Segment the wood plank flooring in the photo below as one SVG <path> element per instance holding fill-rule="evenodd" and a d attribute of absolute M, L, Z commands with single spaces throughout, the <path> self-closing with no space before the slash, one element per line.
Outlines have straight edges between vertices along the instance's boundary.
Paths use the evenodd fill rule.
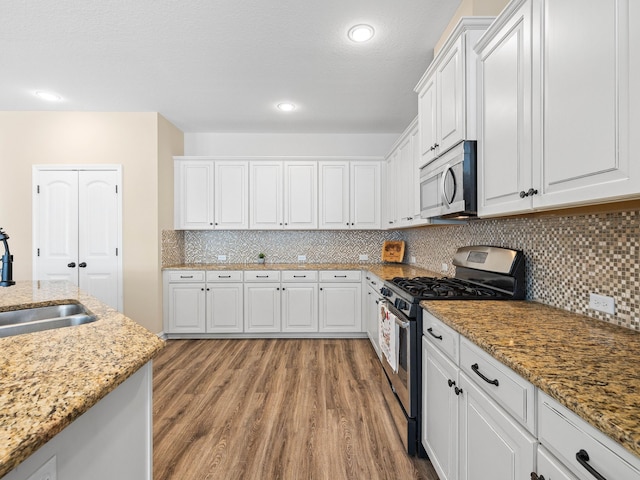
<path fill-rule="evenodd" d="M 262 339 L 258 340 L 172 340 L 154 361 L 154 480 L 247 479 L 319 479 L 394 479 L 438 480 L 429 461 L 407 457 L 392 423 L 379 387 L 380 364 L 368 341 L 363 339 L 295 339 Z"/>

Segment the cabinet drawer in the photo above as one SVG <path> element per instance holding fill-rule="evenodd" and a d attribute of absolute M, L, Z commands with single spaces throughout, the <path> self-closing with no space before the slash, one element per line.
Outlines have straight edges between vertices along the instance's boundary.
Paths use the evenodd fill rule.
<path fill-rule="evenodd" d="M 332 270 L 325 271 L 320 271 L 320 282 L 361 282 L 361 271 L 357 270 L 340 271 Z"/>
<path fill-rule="evenodd" d="M 640 459 L 632 455 L 621 446 L 543 392 L 539 392 L 538 419 L 538 436 L 541 443 L 561 460 L 578 479 L 591 480 L 597 478 L 586 469 L 577 459 L 578 452 L 584 450 L 589 458 L 587 464 L 607 480 L 623 479 L 628 480 L 640 480 Z"/>
<path fill-rule="evenodd" d="M 508 412 L 531 432 L 535 432 L 535 387 L 512 370 L 485 352 L 465 338 L 461 338 L 460 345 L 460 368 L 472 378 L 480 388 L 493 398 Z"/>
<path fill-rule="evenodd" d="M 244 271 L 244 278 L 245 282 L 280 282 L 280 271 L 274 270 L 265 270 L 263 271 Z"/>
<path fill-rule="evenodd" d="M 459 345 L 460 337 L 459 333 L 450 328 L 426 310 L 423 310 L 423 333 L 424 337 L 437 347 L 441 351 L 451 359 L 457 365 L 459 362 Z"/>
<path fill-rule="evenodd" d="M 206 271 L 206 282 L 243 282 L 243 271 Z"/>
<path fill-rule="evenodd" d="M 168 271 L 166 274 L 170 283 L 183 282 L 205 282 L 205 271 Z"/>
<path fill-rule="evenodd" d="M 317 282 L 318 278 L 318 272 L 311 270 L 302 270 L 298 271 L 282 271 L 282 282 Z"/>

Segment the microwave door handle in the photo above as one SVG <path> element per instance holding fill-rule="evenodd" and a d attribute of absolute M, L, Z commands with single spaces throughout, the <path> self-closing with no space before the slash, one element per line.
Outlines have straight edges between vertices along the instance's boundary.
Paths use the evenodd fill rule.
<path fill-rule="evenodd" d="M 452 177 L 454 180 L 453 184 L 454 186 L 454 191 L 452 196 L 452 200 L 455 199 L 456 187 L 455 177 L 453 176 L 451 164 L 446 164 L 443 170 L 441 180 L 441 197 L 444 205 L 450 206 L 451 204 L 448 199 L 445 190 L 447 174 L 451 173 Z"/>

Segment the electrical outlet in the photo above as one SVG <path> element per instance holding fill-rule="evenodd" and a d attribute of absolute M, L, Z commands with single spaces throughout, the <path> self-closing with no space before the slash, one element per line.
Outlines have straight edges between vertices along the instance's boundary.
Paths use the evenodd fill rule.
<path fill-rule="evenodd" d="M 415 256 L 411 256 L 410 259 L 410 264 L 415 264 L 416 262 L 416 258 Z"/>
<path fill-rule="evenodd" d="M 217 260 L 220 261 L 226 261 L 227 259 L 227 255 L 221 254 L 223 255 L 217 255 Z"/>
<path fill-rule="evenodd" d="M 446 263 L 442 263 L 441 266 L 441 272 L 443 273 L 448 272 L 449 268 L 449 265 Z"/>
<path fill-rule="evenodd" d="M 297 257 L 299 262 L 305 262 L 307 259 L 306 255 L 298 255 L 298 257 Z"/>
<path fill-rule="evenodd" d="M 610 314 L 615 314 L 615 301 L 614 297 L 590 293 L 589 307 L 595 310 Z"/>
<path fill-rule="evenodd" d="M 359 261 L 368 261 L 368 255 L 366 254 L 360 254 L 359 257 Z"/>

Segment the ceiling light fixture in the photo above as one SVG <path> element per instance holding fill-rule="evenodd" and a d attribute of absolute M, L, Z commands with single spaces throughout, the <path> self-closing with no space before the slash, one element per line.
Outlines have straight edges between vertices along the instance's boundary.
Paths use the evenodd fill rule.
<path fill-rule="evenodd" d="M 348 37 L 353 41 L 359 43 L 365 42 L 369 40 L 373 37 L 375 32 L 373 27 L 369 25 L 365 24 L 360 24 L 352 27 L 348 32 Z"/>
<path fill-rule="evenodd" d="M 62 97 L 59 95 L 54 93 L 43 91 L 36 91 L 35 94 L 37 97 L 43 100 L 50 101 L 61 101 Z"/>
<path fill-rule="evenodd" d="M 287 102 L 282 102 L 284 103 L 279 103 L 277 106 L 278 109 L 284 112 L 289 112 L 294 111 L 296 107 L 295 104 Z"/>

